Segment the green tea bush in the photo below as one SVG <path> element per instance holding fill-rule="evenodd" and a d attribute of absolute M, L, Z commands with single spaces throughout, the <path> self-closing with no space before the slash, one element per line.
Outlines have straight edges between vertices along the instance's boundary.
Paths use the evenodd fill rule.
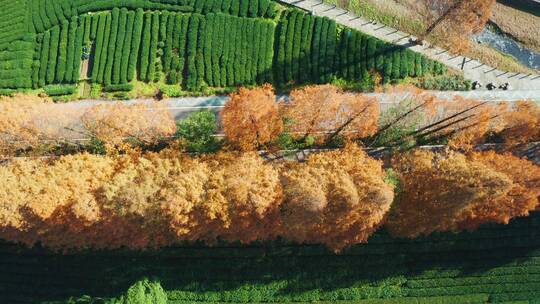
<path fill-rule="evenodd" d="M 125 83 L 127 84 L 114 84 L 106 86 L 103 89 L 104 92 L 114 92 L 125 91 L 129 91 L 133 90 L 134 86 L 135 85 L 131 84 Z"/>
<path fill-rule="evenodd" d="M 436 76 L 431 75 L 420 78 L 417 78 L 411 81 L 413 84 L 420 88 L 428 90 L 453 91 L 468 91 L 472 89 L 472 84 L 470 80 L 465 80 L 462 76 L 458 75 L 442 75 Z"/>
<path fill-rule="evenodd" d="M 47 85 L 53 83 L 55 78 L 58 56 L 59 47 L 60 33 L 61 31 L 59 26 L 56 26 L 51 29 L 51 34 L 49 50 L 49 60 L 47 66 L 46 81 Z"/>
<path fill-rule="evenodd" d="M 113 66 L 115 59 L 115 52 L 118 43 L 117 39 L 118 35 L 120 18 L 120 10 L 117 8 L 113 8 L 111 16 L 111 28 L 108 46 L 108 48 L 106 51 L 107 57 L 105 65 L 104 75 L 103 82 L 106 86 L 112 84 L 112 78 Z"/>
<path fill-rule="evenodd" d="M 67 59 L 69 26 L 69 22 L 66 20 L 61 23 L 60 38 L 58 46 L 58 51 L 57 66 L 55 78 L 55 83 L 62 83 L 64 80 L 66 71 Z"/>
<path fill-rule="evenodd" d="M 45 86 L 44 89 L 45 93 L 49 96 L 55 96 L 70 95 L 75 93 L 77 88 L 73 85 L 48 85 L 50 86 Z"/>

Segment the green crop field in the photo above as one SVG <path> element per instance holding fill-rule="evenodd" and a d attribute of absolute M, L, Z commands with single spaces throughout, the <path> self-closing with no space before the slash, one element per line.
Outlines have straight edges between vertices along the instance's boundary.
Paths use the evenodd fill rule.
<path fill-rule="evenodd" d="M 0 246 L 0 303 L 75 303 L 66 301 L 71 297 L 76 298 L 86 295 L 96 298 L 113 298 L 124 294 L 131 285 L 145 277 L 160 282 L 170 303 L 248 303 L 265 302 L 288 303 L 335 302 L 368 304 L 391 303 L 540 303 L 540 212 L 528 217 L 514 220 L 508 225 L 496 225 L 486 226 L 473 233 L 462 232 L 457 234 L 445 233 L 412 240 L 392 239 L 383 232 L 376 233 L 367 244 L 353 247 L 338 256 L 319 246 L 302 246 L 284 243 L 260 244 L 249 246 L 219 245 L 212 248 L 194 244 L 164 249 L 157 252 L 104 251 L 64 254 L 57 254 L 37 248 L 29 249 L 5 243 Z M 78 303 L 104 303 L 99 301 L 85 302 Z"/>
<path fill-rule="evenodd" d="M 333 76 L 349 80 L 358 80 L 377 72 L 387 81 L 430 74 L 436 75 L 445 73 L 444 66 L 403 48 L 389 44 L 353 30 L 342 28 L 328 18 L 316 17 L 299 10 L 286 8 L 271 0 L 98 0 L 0 0 L 2 31 L 0 35 L 0 89 L 18 89 L 39 88 L 55 84 L 77 84 L 81 79 L 105 85 L 124 84 L 136 80 L 177 85 L 186 90 L 197 91 L 204 87 L 222 88 L 270 82 L 277 86 L 328 82 Z"/>

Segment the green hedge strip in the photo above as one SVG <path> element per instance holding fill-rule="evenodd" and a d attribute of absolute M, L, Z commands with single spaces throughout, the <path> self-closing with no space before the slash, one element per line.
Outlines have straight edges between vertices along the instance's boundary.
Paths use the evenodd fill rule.
<path fill-rule="evenodd" d="M 113 69 L 112 74 L 112 83 L 116 84 L 120 83 L 122 66 L 122 61 L 124 57 L 129 57 L 129 53 L 125 55 L 125 50 L 129 50 L 129 47 L 125 47 L 124 43 L 126 39 L 125 39 L 127 27 L 127 16 L 128 12 L 126 8 L 121 8 L 120 15 L 118 25 L 118 31 L 116 41 L 116 47 L 114 55 Z"/>
<path fill-rule="evenodd" d="M 74 82 L 78 82 L 80 75 L 82 56 L 83 45 L 87 42 L 84 41 L 85 37 L 85 33 L 88 32 L 90 24 L 87 23 L 90 18 L 86 17 L 84 18 L 80 17 L 78 21 L 79 21 L 79 25 L 76 31 L 75 48 L 75 52 L 73 60 L 72 81 Z"/>
<path fill-rule="evenodd" d="M 60 33 L 61 31 L 59 26 L 56 26 L 51 29 L 51 34 L 49 50 L 49 59 L 47 67 L 46 83 L 49 84 L 53 83 L 55 78 L 56 73 L 57 59 L 59 47 Z"/>
<path fill-rule="evenodd" d="M 39 81 L 38 83 L 40 87 L 42 87 L 46 85 L 46 79 L 47 71 L 49 64 L 48 59 L 49 61 L 51 32 L 49 31 L 48 31 L 43 34 L 43 38 L 41 50 L 40 62 Z"/>
<path fill-rule="evenodd" d="M 135 22 L 135 12 L 129 11 L 127 14 L 126 27 L 122 52 L 122 57 L 120 63 L 120 83 L 127 83 L 128 81 L 130 59 L 132 48 L 132 39 L 134 30 Z"/>
<path fill-rule="evenodd" d="M 69 25 L 68 40 L 68 44 L 66 62 L 66 69 L 64 78 L 67 83 L 73 83 L 73 76 L 74 60 L 76 49 L 75 51 L 76 39 L 76 34 L 78 26 L 78 18 L 76 17 L 71 20 Z"/>

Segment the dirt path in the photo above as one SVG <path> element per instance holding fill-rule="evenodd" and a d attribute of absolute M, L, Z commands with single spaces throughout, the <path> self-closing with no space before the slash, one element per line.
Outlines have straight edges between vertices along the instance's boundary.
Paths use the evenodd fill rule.
<path fill-rule="evenodd" d="M 82 61 L 80 73 L 80 80 L 87 80 L 88 78 L 89 64 L 90 60 L 87 59 Z"/>

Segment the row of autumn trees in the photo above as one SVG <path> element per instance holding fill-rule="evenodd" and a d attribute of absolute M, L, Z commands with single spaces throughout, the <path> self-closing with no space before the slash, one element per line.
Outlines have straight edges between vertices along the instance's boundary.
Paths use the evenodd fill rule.
<path fill-rule="evenodd" d="M 379 101 L 375 98 L 360 94 L 350 94 L 330 85 L 309 86 L 292 91 L 287 100 L 277 100 L 271 85 L 251 89 L 242 89 L 230 96 L 230 100 L 221 113 L 219 121 L 214 113 L 206 111 L 191 114 L 177 125 L 169 113 L 165 102 L 127 104 L 119 102 L 103 103 L 92 106 L 71 106 L 52 103 L 32 96 L 19 96 L 0 99 L 0 157 L 25 156 L 44 156 L 55 146 L 54 154 L 85 150 L 96 153 L 125 151 L 129 147 L 156 150 L 170 145 L 179 146 L 189 152 L 203 153 L 214 152 L 222 148 L 229 151 L 283 150 L 313 147 L 342 147 L 346 141 L 356 142 L 367 147 L 413 147 L 419 144 L 448 144 L 454 148 L 470 148 L 474 145 L 489 142 L 503 143 L 509 147 L 540 140 L 540 107 L 533 102 L 518 102 L 513 105 L 488 103 L 458 98 L 451 100 L 441 100 L 426 92 L 410 88 L 396 88 L 387 95 L 400 101 L 381 112 Z"/>
<path fill-rule="evenodd" d="M 34 158 L 11 159 L 0 166 L 0 238 L 32 245 L 38 243 L 57 249 L 130 247 L 137 249 L 170 245 L 182 241 L 202 241 L 212 244 L 221 240 L 231 242 L 271 241 L 280 238 L 301 243 L 322 243 L 337 252 L 350 245 L 366 242 L 371 234 L 383 226 L 395 236 L 414 237 L 434 232 L 473 229 L 484 223 L 506 223 L 513 217 L 526 215 L 538 207 L 540 194 L 540 166 L 512 155 L 466 149 L 495 133 L 508 146 L 517 146 L 540 138 L 540 110 L 532 103 L 518 103 L 511 109 L 498 105 L 489 105 L 474 101 L 445 102 L 421 91 L 408 90 L 409 100 L 380 115 L 378 103 L 369 97 L 344 93 L 331 86 L 312 86 L 293 91 L 288 101 L 278 103 L 270 86 L 248 90 L 244 88 L 232 95 L 221 116 L 226 140 L 222 152 L 193 155 L 180 153 L 178 148 L 205 151 L 201 147 L 215 140 L 212 134 L 218 131 L 211 116 L 203 115 L 188 119 L 176 126 L 163 105 L 126 105 L 121 103 L 101 104 L 88 109 L 51 104 L 35 98 L 18 96 L 0 103 L 0 146 L 4 155 L 11 155 L 15 151 L 38 149 L 43 142 L 69 142 L 72 135 L 88 136 L 102 144 L 107 155 L 80 153 L 52 158 Z M 280 143 L 323 144 L 339 138 L 349 143 L 342 149 L 311 154 L 306 162 L 266 161 L 254 151 L 261 149 L 278 149 Z M 449 149 L 438 153 L 422 150 L 394 153 L 386 164 L 367 155 L 358 145 L 413 146 L 408 143 L 431 137 L 448 139 Z M 167 143 L 159 152 L 149 152 L 140 148 Z M 169 142 L 175 133 L 179 134 L 179 141 Z"/>
<path fill-rule="evenodd" d="M 452 152 L 438 153 L 419 151 L 393 156 L 393 183 L 389 181 L 381 162 L 372 158 L 355 145 L 349 145 L 346 149 L 312 154 L 306 162 L 266 162 L 256 153 L 222 152 L 199 157 L 184 156 L 170 150 L 133 157 L 100 156 L 83 154 L 62 157 L 56 160 L 31 159 L 15 160 L 0 167 L 0 235 L 2 239 L 33 245 L 37 243 L 59 250 L 90 248 L 153 248 L 170 245 L 183 241 L 203 241 L 210 245 L 220 241 L 248 243 L 255 241 L 271 241 L 280 238 L 300 243 L 320 243 L 337 252 L 351 245 L 367 242 L 370 235 L 383 225 L 394 236 L 413 237 L 437 232 L 473 229 L 484 223 L 507 223 L 513 217 L 526 215 L 538 207 L 540 192 L 540 167 L 531 162 L 511 155 L 482 152 L 463 154 Z"/>

